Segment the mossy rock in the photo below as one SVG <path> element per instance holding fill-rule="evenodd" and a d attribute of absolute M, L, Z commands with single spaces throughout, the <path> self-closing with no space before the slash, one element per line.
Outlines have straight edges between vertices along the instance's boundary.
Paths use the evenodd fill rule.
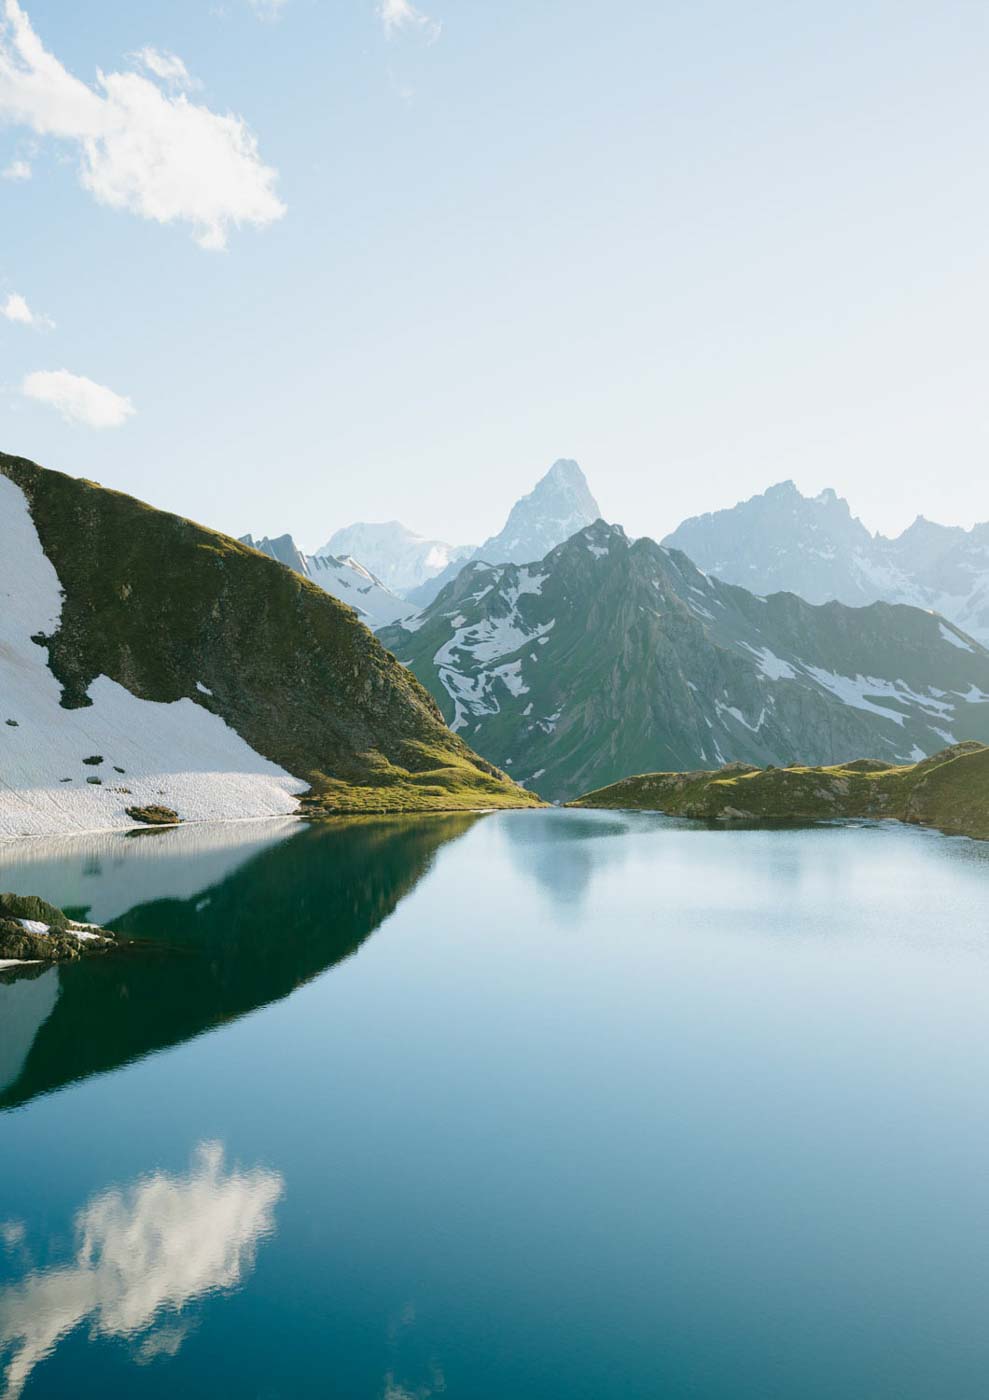
<path fill-rule="evenodd" d="M 53 928 L 66 929 L 70 922 L 62 910 L 36 896 L 23 896 L 12 893 L 0 893 L 0 918 L 21 919 L 44 923 Z"/>
<path fill-rule="evenodd" d="M 75 923 L 62 910 L 35 896 L 23 896 L 10 893 L 0 893 L 0 960 L 27 963 L 72 961 L 87 955 L 103 953 L 115 946 L 114 936 L 92 926 Z M 20 920 L 46 926 L 40 930 L 22 927 Z"/>
<path fill-rule="evenodd" d="M 159 805 L 151 805 L 147 806 L 131 806 L 126 809 L 126 814 L 135 821 L 147 825 L 158 826 L 178 824 L 181 820 L 177 812 L 167 807 Z"/>

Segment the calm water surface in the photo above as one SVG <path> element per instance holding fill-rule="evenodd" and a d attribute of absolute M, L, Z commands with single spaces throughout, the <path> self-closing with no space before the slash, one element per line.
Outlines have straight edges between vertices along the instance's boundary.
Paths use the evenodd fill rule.
<path fill-rule="evenodd" d="M 0 1396 L 341 1397 L 351 1400 L 819 1400 L 984 1400 L 989 1378 L 989 846 L 889 826 L 724 833 L 643 815 L 547 812 L 301 827 L 291 821 L 0 847 L 0 888 L 40 894 L 148 943 L 146 951 L 0 981 Z"/>

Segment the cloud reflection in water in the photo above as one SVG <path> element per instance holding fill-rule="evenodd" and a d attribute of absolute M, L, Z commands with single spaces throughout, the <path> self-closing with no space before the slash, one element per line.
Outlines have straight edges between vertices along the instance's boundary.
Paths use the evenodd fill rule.
<path fill-rule="evenodd" d="M 146 1362 L 158 1355 L 175 1355 L 191 1327 L 191 1319 L 175 1315 L 191 1302 L 207 1294 L 238 1287 L 253 1269 L 258 1242 L 274 1230 L 274 1208 L 285 1189 L 281 1174 L 258 1166 L 246 1171 L 225 1168 L 222 1144 L 207 1141 L 196 1148 L 190 1170 L 182 1176 L 156 1172 L 125 1188 L 112 1188 L 94 1197 L 78 1211 L 74 1221 L 77 1245 L 73 1263 L 33 1272 L 0 1293 L 0 1356 L 12 1350 L 3 1383 L 2 1400 L 16 1400 L 35 1366 L 52 1352 L 60 1340 L 88 1318 L 93 1337 L 129 1337 L 138 1341 L 136 1360 Z"/>

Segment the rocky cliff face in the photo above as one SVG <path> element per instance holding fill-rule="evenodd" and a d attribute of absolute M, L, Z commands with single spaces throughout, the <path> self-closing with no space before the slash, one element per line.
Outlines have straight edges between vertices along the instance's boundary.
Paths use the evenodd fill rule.
<path fill-rule="evenodd" d="M 836 603 L 815 607 L 785 592 L 765 599 L 705 575 L 683 554 L 643 538 L 631 544 L 620 529 L 597 521 L 535 563 L 492 567 L 478 562 L 462 572 L 420 617 L 379 635 L 434 693 L 452 727 L 483 754 L 549 798 L 565 798 L 636 772 L 718 767 L 731 759 L 756 764 L 829 763 L 852 753 L 908 763 L 960 739 L 989 739 L 989 652 L 943 620 L 917 609 L 879 604 L 856 610 Z"/>

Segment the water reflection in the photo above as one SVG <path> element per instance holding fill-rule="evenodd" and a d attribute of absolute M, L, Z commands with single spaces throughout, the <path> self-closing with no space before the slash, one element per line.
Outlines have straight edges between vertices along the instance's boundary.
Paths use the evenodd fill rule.
<path fill-rule="evenodd" d="M 358 819 L 319 825 L 281 824 L 274 842 L 247 832 L 248 859 L 231 846 L 167 855 L 172 832 L 131 844 L 122 856 L 113 845 L 103 851 L 89 906 L 127 909 L 106 922 L 117 932 L 150 943 L 148 949 L 51 969 L 20 969 L 17 980 L 0 973 L 0 1023 L 19 1026 L 0 1058 L 0 1109 L 180 1041 L 279 998 L 356 951 L 424 875 L 440 846 L 464 833 L 478 818 L 464 814 L 431 818 Z M 17 868 L 7 869 L 0 851 L 0 889 L 15 885 L 56 901 L 59 888 L 74 887 L 75 875 L 41 861 L 32 869 L 19 850 Z M 153 897 L 131 906 L 120 901 L 135 888 Z M 88 855 L 83 847 L 75 851 L 77 868 L 83 868 Z"/>
<path fill-rule="evenodd" d="M 607 839 L 626 836 L 631 828 L 629 819 L 605 812 L 568 811 L 520 813 L 518 819 L 502 823 L 500 830 L 514 865 L 521 873 L 537 882 L 555 908 L 563 907 L 570 914 L 583 903 L 596 871 L 603 866 L 627 858 L 627 843 Z"/>
<path fill-rule="evenodd" d="M 64 1265 L 30 1272 L 0 1293 L 0 1356 L 9 1352 L 2 1397 L 11 1400 L 20 1395 L 33 1369 L 74 1329 L 88 1320 L 92 1337 L 130 1338 L 135 1344 L 135 1361 L 146 1362 L 161 1354 L 175 1355 L 194 1322 L 183 1310 L 206 1295 L 240 1286 L 253 1269 L 258 1243 L 274 1230 L 274 1209 L 285 1187 L 280 1173 L 259 1166 L 246 1171 L 225 1166 L 221 1143 L 203 1143 L 196 1149 L 189 1172 L 179 1176 L 157 1171 L 124 1188 L 110 1189 L 92 1198 L 75 1214 L 74 1226 L 76 1245 L 73 1259 Z M 17 1222 L 8 1222 L 6 1229 L 16 1231 Z"/>

